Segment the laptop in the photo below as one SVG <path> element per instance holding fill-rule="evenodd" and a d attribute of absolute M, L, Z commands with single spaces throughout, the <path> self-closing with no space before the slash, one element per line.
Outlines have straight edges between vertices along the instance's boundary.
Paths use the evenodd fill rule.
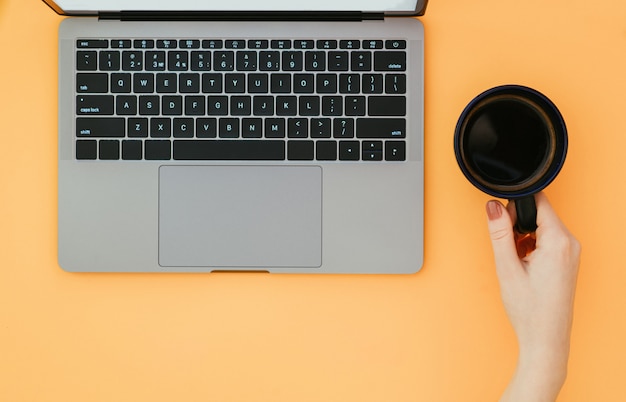
<path fill-rule="evenodd" d="M 317 0 L 312 2 L 233 0 L 228 1 L 68 0 L 43 0 L 56 12 L 66 16 L 59 28 L 58 181 L 58 263 L 69 272 L 179 272 L 254 271 L 277 273 L 416 273 L 423 265 L 424 176 L 423 25 L 414 16 L 424 13 L 426 0 Z"/>

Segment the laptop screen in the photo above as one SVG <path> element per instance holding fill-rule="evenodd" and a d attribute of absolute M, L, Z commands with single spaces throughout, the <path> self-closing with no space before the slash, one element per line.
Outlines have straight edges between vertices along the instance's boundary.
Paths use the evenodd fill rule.
<path fill-rule="evenodd" d="M 251 0 L 210 0 L 206 1 L 196 0 L 179 0 L 173 1 L 161 0 L 157 1 L 153 0 L 58 0 L 52 1 L 44 0 L 49 3 L 55 3 L 58 8 L 69 14 L 80 13 L 91 13 L 96 11 L 113 12 L 125 10 L 140 11 L 256 11 L 350 11 L 404 13 L 414 13 L 426 2 L 422 0 L 312 0 L 308 1 L 276 0 L 265 1 Z"/>

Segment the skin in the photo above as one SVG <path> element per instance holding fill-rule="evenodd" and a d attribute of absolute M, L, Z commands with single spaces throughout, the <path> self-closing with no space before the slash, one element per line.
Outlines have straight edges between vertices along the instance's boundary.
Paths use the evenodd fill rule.
<path fill-rule="evenodd" d="M 518 340 L 519 352 L 517 368 L 500 401 L 528 401 L 539 402 L 555 400 L 566 378 L 570 344 L 574 299 L 581 249 L 580 244 L 558 218 L 544 193 L 536 194 L 537 214 L 536 249 L 524 257 L 519 257 L 513 227 L 516 218 L 513 202 L 506 206 L 497 201 L 489 201 L 486 207 L 490 234 L 503 303 Z"/>

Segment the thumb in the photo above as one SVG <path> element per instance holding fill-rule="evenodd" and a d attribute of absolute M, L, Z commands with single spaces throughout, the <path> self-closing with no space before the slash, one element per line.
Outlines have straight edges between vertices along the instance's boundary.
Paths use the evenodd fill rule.
<path fill-rule="evenodd" d="M 512 220 L 506 208 L 499 201 L 491 200 L 486 205 L 486 210 L 488 218 L 488 225 L 496 266 L 500 269 L 504 269 L 508 267 L 519 265 L 519 260 L 515 244 Z"/>

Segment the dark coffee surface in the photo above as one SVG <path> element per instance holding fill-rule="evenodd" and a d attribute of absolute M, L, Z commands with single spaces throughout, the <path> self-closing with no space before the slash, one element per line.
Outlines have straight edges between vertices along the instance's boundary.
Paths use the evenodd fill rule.
<path fill-rule="evenodd" d="M 548 154 L 550 138 L 546 123 L 538 112 L 528 105 L 514 99 L 502 99 L 483 106 L 472 115 L 468 123 L 464 140 L 467 159 L 466 163 L 486 181 L 496 185 L 514 185 L 522 183 L 532 178 L 535 173 L 541 169 Z"/>

